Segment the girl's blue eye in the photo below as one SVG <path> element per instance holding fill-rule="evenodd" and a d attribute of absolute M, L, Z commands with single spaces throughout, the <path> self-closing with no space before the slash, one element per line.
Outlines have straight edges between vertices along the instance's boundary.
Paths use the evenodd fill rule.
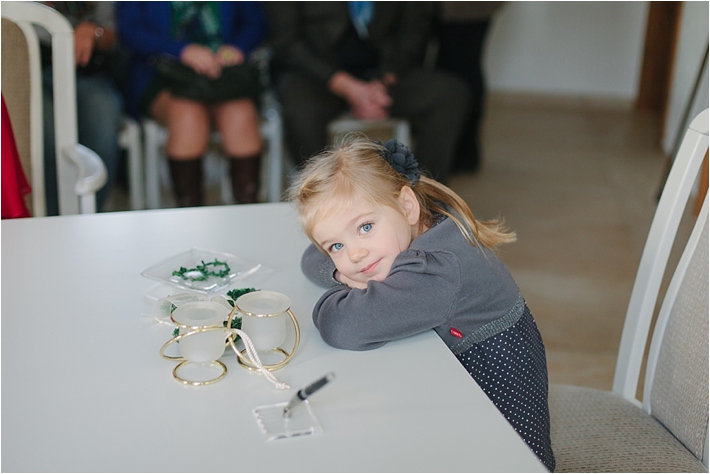
<path fill-rule="evenodd" d="M 339 243 L 335 243 L 330 247 L 331 249 L 331 251 L 337 251 L 343 248 L 343 244 Z"/>
<path fill-rule="evenodd" d="M 371 231 L 373 226 L 373 224 L 371 223 L 365 223 L 360 228 L 362 232 L 367 233 Z"/>

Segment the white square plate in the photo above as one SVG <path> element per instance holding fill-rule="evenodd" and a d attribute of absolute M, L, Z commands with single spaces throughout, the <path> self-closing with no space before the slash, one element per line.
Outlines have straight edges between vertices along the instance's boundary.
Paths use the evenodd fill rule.
<path fill-rule="evenodd" d="M 261 264 L 227 253 L 193 248 L 159 262 L 144 270 L 141 275 L 151 279 L 170 284 L 179 288 L 197 291 L 203 293 L 210 294 L 228 286 L 232 282 L 243 278 L 254 273 L 260 269 Z M 179 272 L 181 268 L 192 269 L 204 263 L 214 262 L 215 260 L 226 263 L 230 269 L 225 277 L 209 276 L 204 280 L 194 281 L 190 278 L 173 275 L 173 272 Z M 219 265 L 218 269 L 223 268 Z"/>

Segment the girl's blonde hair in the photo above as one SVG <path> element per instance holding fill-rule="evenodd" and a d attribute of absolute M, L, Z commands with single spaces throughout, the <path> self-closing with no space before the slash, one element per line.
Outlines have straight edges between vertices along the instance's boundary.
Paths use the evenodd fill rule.
<path fill-rule="evenodd" d="M 419 223 L 422 230 L 435 226 L 436 214 L 443 214 L 453 220 L 469 243 L 493 250 L 499 245 L 516 241 L 515 234 L 507 230 L 499 220 L 477 221 L 465 201 L 448 187 L 423 175 L 414 186 L 409 178 L 398 172 L 383 158 L 385 147 L 359 134 L 348 134 L 338 145 L 311 158 L 297 174 L 287 192 L 287 198 L 296 204 L 304 232 L 318 246 L 312 235 L 315 224 L 325 216 L 347 209 L 357 197 L 366 198 L 374 204 L 388 206 L 405 215 L 398 198 L 403 187 L 408 186 L 412 189 L 419 203 L 420 209 Z M 455 213 L 450 212 L 444 204 L 449 206 Z"/>

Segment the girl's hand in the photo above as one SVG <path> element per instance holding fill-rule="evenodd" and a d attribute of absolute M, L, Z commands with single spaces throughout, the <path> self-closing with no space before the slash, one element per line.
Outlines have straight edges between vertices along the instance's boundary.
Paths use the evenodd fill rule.
<path fill-rule="evenodd" d="M 196 44 L 190 44 L 181 51 L 180 60 L 199 74 L 203 74 L 211 79 L 215 79 L 221 75 L 221 70 L 222 66 L 217 56 L 207 47 Z"/>
<path fill-rule="evenodd" d="M 351 288 L 362 289 L 367 289 L 367 283 L 357 282 L 348 278 L 341 273 L 337 269 L 334 274 L 334 278 L 341 283 L 346 285 Z"/>
<path fill-rule="evenodd" d="M 98 25 L 90 22 L 84 22 L 77 25 L 74 31 L 75 63 L 78 66 L 86 66 L 89 62 L 93 53 L 96 40 L 95 32 Z"/>
<path fill-rule="evenodd" d="M 222 67 L 230 66 L 238 64 L 242 64 L 245 60 L 245 57 L 243 53 L 240 49 L 230 45 L 223 45 L 218 49 L 217 53 L 217 57 Z"/>

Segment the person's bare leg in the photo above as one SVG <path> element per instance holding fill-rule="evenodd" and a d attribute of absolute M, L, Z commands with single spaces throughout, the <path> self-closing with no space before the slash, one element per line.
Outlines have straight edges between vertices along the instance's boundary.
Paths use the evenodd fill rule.
<path fill-rule="evenodd" d="M 260 124 L 258 111 L 254 103 L 249 98 L 222 103 L 213 107 L 215 123 L 222 137 L 225 154 L 230 158 L 230 173 L 234 198 L 239 203 L 252 203 L 257 202 L 260 179 L 260 169 L 261 153 L 263 144 L 260 132 Z"/>
<path fill-rule="evenodd" d="M 203 205 L 203 186 L 202 157 L 208 145 L 211 127 L 209 111 L 205 105 L 195 101 L 174 97 L 169 93 L 165 91 L 159 94 L 151 106 L 151 113 L 156 120 L 168 130 L 168 136 L 165 147 L 178 206 L 183 207 Z"/>

